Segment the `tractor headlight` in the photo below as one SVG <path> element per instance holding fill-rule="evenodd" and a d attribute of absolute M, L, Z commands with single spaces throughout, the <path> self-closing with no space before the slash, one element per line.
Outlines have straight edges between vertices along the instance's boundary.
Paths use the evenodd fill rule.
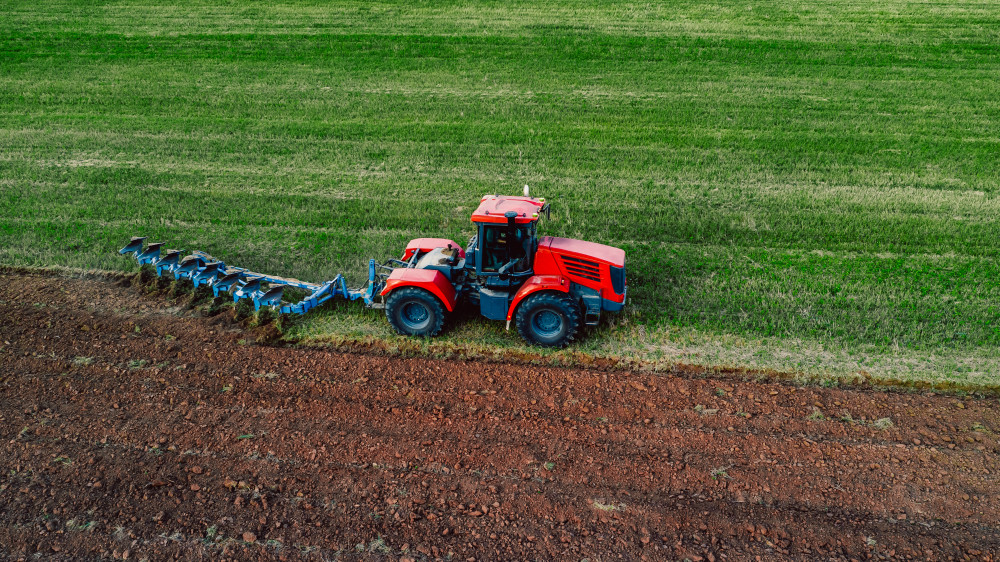
<path fill-rule="evenodd" d="M 620 267 L 610 266 L 610 275 L 612 287 L 615 294 L 620 295 L 624 294 L 626 283 L 626 272 L 625 267 Z"/>

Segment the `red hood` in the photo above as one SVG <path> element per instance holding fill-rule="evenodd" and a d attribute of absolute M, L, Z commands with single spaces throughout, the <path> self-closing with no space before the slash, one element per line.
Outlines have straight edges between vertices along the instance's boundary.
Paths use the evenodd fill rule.
<path fill-rule="evenodd" d="M 600 261 L 616 267 L 624 267 L 625 259 L 625 250 L 597 243 L 573 239 L 554 237 L 542 237 L 539 242 L 539 248 L 546 247 L 556 253 L 573 257 L 588 258 Z"/>

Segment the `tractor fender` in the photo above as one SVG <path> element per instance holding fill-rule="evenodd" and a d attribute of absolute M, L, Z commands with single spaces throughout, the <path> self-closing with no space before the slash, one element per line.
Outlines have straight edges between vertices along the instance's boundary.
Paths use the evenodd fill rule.
<path fill-rule="evenodd" d="M 444 305 L 448 312 L 454 311 L 456 301 L 456 293 L 454 287 L 441 271 L 430 269 L 397 268 L 390 274 L 380 295 L 385 297 L 393 290 L 403 287 L 417 287 L 428 291 L 439 299 Z"/>
<path fill-rule="evenodd" d="M 509 329 L 510 323 L 518 306 L 523 299 L 532 294 L 544 290 L 548 290 L 566 293 L 570 292 L 570 281 L 565 277 L 561 275 L 534 275 L 527 280 L 516 293 L 512 301 L 507 314 L 507 329 Z"/>
<path fill-rule="evenodd" d="M 455 242 L 449 239 L 437 238 L 418 238 L 410 241 L 406 247 L 402 260 L 405 261 L 409 260 L 415 252 L 428 252 L 437 248 L 446 248 L 450 245 L 458 251 L 459 258 L 465 258 L 465 253 L 461 246 Z"/>

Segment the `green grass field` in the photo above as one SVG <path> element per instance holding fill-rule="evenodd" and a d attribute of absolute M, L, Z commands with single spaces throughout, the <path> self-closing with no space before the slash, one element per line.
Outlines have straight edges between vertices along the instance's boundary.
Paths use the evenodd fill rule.
<path fill-rule="evenodd" d="M 3 2 L 0 23 L 0 264 L 118 269 L 136 267 L 114 253 L 131 235 L 140 233 L 187 249 L 203 249 L 234 264 L 321 282 L 341 272 L 360 285 L 368 258 L 396 256 L 411 237 L 444 235 L 464 243 L 472 233 L 468 217 L 483 193 L 517 193 L 525 182 L 555 205 L 545 232 L 621 246 L 629 255 L 630 306 L 576 349 L 654 361 L 736 365 L 839 374 L 863 371 L 882 377 L 979 385 L 1000 384 L 1000 174 L 1000 5 L 995 2 L 677 2 L 669 4 L 549 1 L 489 3 L 185 3 L 180 8 L 143 3 L 42 2 Z M 310 338 L 392 337 L 380 313 L 340 305 L 313 314 L 295 325 L 293 334 Z M 498 325 L 470 318 L 454 324 L 443 341 L 517 347 L 521 340 Z"/>

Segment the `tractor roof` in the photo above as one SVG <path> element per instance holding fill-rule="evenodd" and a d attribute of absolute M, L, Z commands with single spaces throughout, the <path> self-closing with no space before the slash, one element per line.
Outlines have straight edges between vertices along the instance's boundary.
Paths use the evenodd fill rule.
<path fill-rule="evenodd" d="M 516 212 L 517 216 L 515 220 L 517 224 L 526 224 L 538 220 L 538 215 L 544 205 L 544 199 L 538 199 L 530 197 L 516 196 L 487 195 L 482 198 L 479 206 L 470 218 L 473 223 L 490 223 L 507 224 L 507 219 L 504 214 L 510 211 Z"/>

